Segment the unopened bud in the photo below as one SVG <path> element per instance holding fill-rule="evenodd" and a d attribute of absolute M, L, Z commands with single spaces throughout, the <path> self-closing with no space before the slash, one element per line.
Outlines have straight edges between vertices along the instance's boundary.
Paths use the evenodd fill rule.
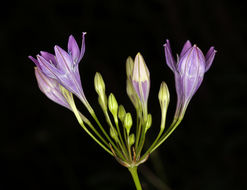
<path fill-rule="evenodd" d="M 134 143 L 135 141 L 135 135 L 133 133 L 129 136 L 128 137 L 128 144 L 130 148 Z"/>
<path fill-rule="evenodd" d="M 137 93 L 136 93 L 132 83 L 129 79 L 127 79 L 126 90 L 127 90 L 127 94 L 129 97 L 132 103 L 137 110 L 139 108 L 139 104 L 140 100 L 138 98 Z"/>
<path fill-rule="evenodd" d="M 150 85 L 150 76 L 149 71 L 144 60 L 144 59 L 140 53 L 138 53 L 135 58 L 134 63 L 133 73 L 132 78 L 132 83 L 135 90 L 139 98 L 142 103 L 146 103 L 149 95 Z"/>
<path fill-rule="evenodd" d="M 107 99 L 106 95 L 103 95 L 101 98 L 99 95 L 98 100 L 98 101 L 103 111 L 107 111 Z"/>
<path fill-rule="evenodd" d="M 126 114 L 125 108 L 122 106 L 124 105 L 120 105 L 118 109 L 118 117 L 122 123 L 123 121 L 124 123 L 124 119 Z"/>
<path fill-rule="evenodd" d="M 134 64 L 133 59 L 129 56 L 126 61 L 126 70 L 127 78 L 130 79 L 131 79 L 133 71 Z"/>
<path fill-rule="evenodd" d="M 118 114 L 118 104 L 116 99 L 114 95 L 111 93 L 108 98 L 108 107 L 114 118 L 115 122 L 119 121 L 118 120 L 117 116 Z"/>
<path fill-rule="evenodd" d="M 124 126 L 126 129 L 128 135 L 129 135 L 132 124 L 133 123 L 131 114 L 129 113 L 128 112 L 125 116 L 124 121 Z"/>
<path fill-rule="evenodd" d="M 103 79 L 100 73 L 96 72 L 94 80 L 95 89 L 99 96 L 100 96 L 105 93 L 105 84 Z"/>
<path fill-rule="evenodd" d="M 118 135 L 116 130 L 114 129 L 116 128 L 110 127 L 110 134 L 113 139 L 117 142 L 120 141 L 118 139 Z"/>
<path fill-rule="evenodd" d="M 153 115 L 149 114 L 148 113 L 147 120 L 145 128 L 145 134 L 150 127 L 151 127 L 152 123 L 152 116 Z"/>
<path fill-rule="evenodd" d="M 161 109 L 165 109 L 163 108 L 165 105 L 168 106 L 170 98 L 170 96 L 168 88 L 165 82 L 162 82 L 160 88 L 159 92 L 158 97 L 160 103 Z"/>
<path fill-rule="evenodd" d="M 165 82 L 162 82 L 160 88 L 160 90 L 158 96 L 160 104 L 162 116 L 161 123 L 161 130 L 164 130 L 165 126 L 166 115 L 168 106 L 170 99 L 169 91 L 167 86 Z"/>
<path fill-rule="evenodd" d="M 103 110 L 107 110 L 107 98 L 105 94 L 105 84 L 103 79 L 100 73 L 96 72 L 94 80 L 95 89 L 99 97 L 98 99 L 99 103 Z"/>

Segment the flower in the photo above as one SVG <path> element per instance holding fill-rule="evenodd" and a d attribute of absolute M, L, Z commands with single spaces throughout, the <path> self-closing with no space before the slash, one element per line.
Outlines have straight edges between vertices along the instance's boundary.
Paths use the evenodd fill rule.
<path fill-rule="evenodd" d="M 42 92 L 50 99 L 56 103 L 65 107 L 71 110 L 71 108 L 67 101 L 63 95 L 61 91 L 61 87 L 58 82 L 54 79 L 47 77 L 42 73 L 38 67 L 35 67 L 35 74 L 38 84 L 39 87 Z"/>
<path fill-rule="evenodd" d="M 89 110 L 91 108 L 85 96 L 82 88 L 81 83 L 78 65 L 82 58 L 84 54 L 85 50 L 85 42 L 84 37 L 86 33 L 82 33 L 82 45 L 80 50 L 77 43 L 71 34 L 68 41 L 68 52 L 56 45 L 54 48 L 55 52 L 55 56 L 47 52 L 43 51 L 40 52 L 40 55 L 37 55 L 37 60 L 31 56 L 29 57 L 36 65 L 39 70 L 47 77 L 55 80 L 61 85 L 69 91 L 76 95 L 84 104 Z"/>
<path fill-rule="evenodd" d="M 174 72 L 175 78 L 177 97 L 177 106 L 175 116 L 175 118 L 182 118 L 189 103 L 189 102 L 201 84 L 203 80 L 204 74 L 210 67 L 214 59 L 216 51 L 215 51 L 214 47 L 210 47 L 205 57 L 200 49 L 196 45 L 192 46 L 189 40 L 184 45 L 184 46 L 176 63 L 172 55 L 169 41 L 168 39 L 164 45 L 166 61 L 169 68 Z"/>
<path fill-rule="evenodd" d="M 149 71 L 144 60 L 144 59 L 140 53 L 138 53 L 135 58 L 134 63 L 132 77 L 131 76 L 133 86 L 142 104 L 147 104 L 148 97 L 150 89 L 150 76 Z"/>

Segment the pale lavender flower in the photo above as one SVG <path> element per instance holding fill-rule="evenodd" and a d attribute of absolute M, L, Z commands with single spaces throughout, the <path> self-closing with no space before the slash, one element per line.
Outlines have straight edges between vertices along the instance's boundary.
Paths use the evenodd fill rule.
<path fill-rule="evenodd" d="M 176 89 L 177 95 L 177 106 L 175 116 L 175 118 L 182 118 L 188 105 L 188 104 L 192 97 L 198 89 L 201 84 L 203 80 L 204 74 L 210 67 L 213 61 L 216 52 L 213 46 L 208 51 L 205 57 L 200 49 L 196 45 L 192 46 L 189 40 L 186 42 L 178 58 L 177 63 L 174 59 L 172 55 L 169 40 L 167 40 L 166 44 L 164 44 L 165 55 L 166 57 L 166 62 L 170 69 L 174 72 L 175 76 Z"/>
<path fill-rule="evenodd" d="M 38 54 L 36 59 L 29 55 L 29 57 L 36 65 L 39 69 L 46 77 L 51 78 L 55 80 L 65 88 L 74 94 L 83 102 L 86 107 L 90 107 L 87 101 L 82 88 L 81 83 L 78 65 L 82 58 L 84 54 L 85 50 L 85 33 L 82 34 L 82 45 L 80 50 L 78 45 L 73 36 L 71 34 L 68 41 L 68 52 L 56 45 L 54 48 L 55 52 L 55 56 L 47 52 L 41 51 L 39 56 Z"/>
<path fill-rule="evenodd" d="M 71 110 L 71 108 L 67 101 L 63 95 L 61 91 L 61 89 L 59 83 L 54 79 L 48 77 L 42 73 L 38 67 L 35 67 L 35 74 L 37 81 L 39 87 L 42 92 L 50 99 L 56 103 L 61 105 Z"/>

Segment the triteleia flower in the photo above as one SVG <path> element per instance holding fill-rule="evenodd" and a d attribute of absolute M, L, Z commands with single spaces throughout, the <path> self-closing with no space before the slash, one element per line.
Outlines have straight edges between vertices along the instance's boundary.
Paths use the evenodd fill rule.
<path fill-rule="evenodd" d="M 186 41 L 178 59 L 176 63 L 172 55 L 169 40 L 167 40 L 166 44 L 164 44 L 165 55 L 166 57 L 166 62 L 170 69 L 174 72 L 175 76 L 176 89 L 177 95 L 177 106 L 175 116 L 175 118 L 183 118 L 186 109 L 191 99 L 200 86 L 203 80 L 204 74 L 210 67 L 214 59 L 216 51 L 212 46 L 208 51 L 205 57 L 200 49 L 196 45 L 192 46 L 190 41 Z"/>
<path fill-rule="evenodd" d="M 41 51 L 39 56 L 38 54 L 36 59 L 29 55 L 29 57 L 36 65 L 39 69 L 45 76 L 53 79 L 57 81 L 61 85 L 69 91 L 76 95 L 84 104 L 88 109 L 92 109 L 91 108 L 85 96 L 82 88 L 81 83 L 78 65 L 82 58 L 84 54 L 85 50 L 85 42 L 84 37 L 85 33 L 83 33 L 82 38 L 82 45 L 80 50 L 77 43 L 71 34 L 68 41 L 68 52 L 56 45 L 54 48 L 55 52 L 55 56 L 47 52 Z"/>
<path fill-rule="evenodd" d="M 71 110 L 71 108 L 67 101 L 63 95 L 61 91 L 61 87 L 59 83 L 54 79 L 47 77 L 41 72 L 39 68 L 35 67 L 35 74 L 37 81 L 39 87 L 42 92 L 50 99 L 56 103 L 65 107 Z"/>
<path fill-rule="evenodd" d="M 131 76 L 133 86 L 140 100 L 143 105 L 147 104 L 150 88 L 150 76 L 149 71 L 144 60 L 144 59 L 140 53 L 138 53 L 135 58 L 134 62 L 133 71 L 132 78 Z"/>

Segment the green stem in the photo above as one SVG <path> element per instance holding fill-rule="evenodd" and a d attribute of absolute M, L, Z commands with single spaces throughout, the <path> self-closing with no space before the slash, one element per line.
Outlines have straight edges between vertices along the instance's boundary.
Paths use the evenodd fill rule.
<path fill-rule="evenodd" d="M 174 124 L 175 125 L 169 128 L 168 129 L 160 139 L 158 143 L 156 145 L 151 151 L 150 153 L 151 153 L 163 143 L 172 133 L 177 127 L 181 122 L 182 119 L 178 119 L 176 123 Z"/>
<path fill-rule="evenodd" d="M 83 120 L 82 120 L 80 112 L 77 110 L 76 105 L 72 102 L 70 105 L 78 121 L 81 126 L 88 134 L 91 138 L 94 138 L 92 139 L 96 141 L 94 142 L 96 142 L 106 151 L 111 155 L 113 156 L 113 153 L 98 140 L 86 127 L 84 124 Z"/>
<path fill-rule="evenodd" d="M 134 181 L 135 185 L 137 190 L 142 190 L 142 186 L 141 186 L 137 171 L 137 166 L 133 166 L 135 167 L 129 167 L 128 169 L 130 172 Z"/>
<path fill-rule="evenodd" d="M 116 146 L 115 144 L 108 135 L 99 121 L 95 113 L 93 112 L 91 113 L 90 113 L 100 128 L 104 135 L 105 135 L 107 139 L 113 147 L 116 152 L 121 158 L 121 159 L 125 160 L 125 159 L 123 155 Z"/>

